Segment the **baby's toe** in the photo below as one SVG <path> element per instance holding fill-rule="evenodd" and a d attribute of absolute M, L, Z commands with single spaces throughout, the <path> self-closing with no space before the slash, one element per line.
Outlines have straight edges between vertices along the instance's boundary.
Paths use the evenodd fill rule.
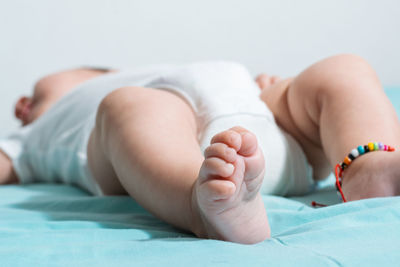
<path fill-rule="evenodd" d="M 242 140 L 240 133 L 232 129 L 230 129 L 225 131 L 224 131 L 215 135 L 211 140 L 211 145 L 217 143 L 222 143 L 234 149 L 237 151 L 240 149 Z"/>
<path fill-rule="evenodd" d="M 239 150 L 238 151 L 239 154 L 246 157 L 251 156 L 257 151 L 258 145 L 256 136 L 251 132 L 242 127 L 237 126 L 230 129 L 240 134 L 241 138 L 241 145 Z"/>
<path fill-rule="evenodd" d="M 223 177 L 228 177 L 232 175 L 235 169 L 234 165 L 216 157 L 211 157 L 205 159 L 202 166 L 200 170 L 199 177 L 200 177 L 205 180 L 210 179 L 208 178 Z"/>
<path fill-rule="evenodd" d="M 205 200 L 212 201 L 219 200 L 227 198 L 233 195 L 236 189 L 236 188 L 235 184 L 231 181 L 228 180 L 212 179 L 201 185 L 206 190 L 202 190 L 203 196 Z"/>
<path fill-rule="evenodd" d="M 236 150 L 230 147 L 224 143 L 214 143 L 207 147 L 204 153 L 205 158 L 216 157 L 224 160 L 227 162 L 231 162 L 231 163 L 235 162 L 237 155 Z"/>

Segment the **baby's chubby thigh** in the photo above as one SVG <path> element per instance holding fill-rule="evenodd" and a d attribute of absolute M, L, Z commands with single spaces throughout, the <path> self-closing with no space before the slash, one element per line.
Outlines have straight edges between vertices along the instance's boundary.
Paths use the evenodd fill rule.
<path fill-rule="evenodd" d="M 259 145 L 264 154 L 265 162 L 265 173 L 262 187 L 260 191 L 262 194 L 287 195 L 298 195 L 308 193 L 313 186 L 312 175 L 312 171 L 300 146 L 290 135 L 286 133 L 277 126 L 273 118 L 267 115 L 249 114 L 232 114 L 234 115 L 221 116 L 214 119 L 206 126 L 200 139 L 201 150 L 204 151 L 210 143 L 213 136 L 218 133 L 236 126 L 241 126 L 255 134 Z"/>

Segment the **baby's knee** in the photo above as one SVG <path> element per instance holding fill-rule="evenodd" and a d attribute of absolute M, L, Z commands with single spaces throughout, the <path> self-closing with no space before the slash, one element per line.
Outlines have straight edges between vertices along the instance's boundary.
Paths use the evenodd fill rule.
<path fill-rule="evenodd" d="M 297 84 L 299 83 L 307 85 L 308 90 L 316 90 L 319 97 L 324 97 L 321 94 L 327 93 L 328 95 L 337 94 L 347 94 L 350 86 L 354 90 L 363 90 L 363 86 L 357 86 L 366 82 L 367 81 L 378 81 L 377 76 L 375 72 L 366 60 L 359 56 L 351 54 L 340 54 L 325 59 L 316 63 L 310 67 L 300 75 L 297 77 Z"/>
<path fill-rule="evenodd" d="M 100 104 L 98 109 L 100 113 L 106 112 L 110 112 L 111 110 L 118 109 L 132 101 L 134 101 L 133 92 L 137 90 L 141 90 L 141 88 L 137 87 L 123 87 L 113 91 L 104 97 Z"/>
<path fill-rule="evenodd" d="M 123 122 L 124 117 L 126 113 L 131 111 L 135 107 L 135 103 L 139 100 L 135 92 L 140 92 L 144 88 L 136 87 L 124 87 L 115 90 L 108 94 L 101 102 L 99 106 L 97 111 L 96 122 L 96 130 L 101 131 L 106 131 L 107 129 L 118 128 L 118 124 Z"/>
<path fill-rule="evenodd" d="M 321 61 L 317 64 L 322 71 L 331 76 L 338 75 L 351 75 L 370 74 L 374 72 L 371 66 L 363 57 L 353 54 L 340 54 L 333 56 L 329 57 Z"/>

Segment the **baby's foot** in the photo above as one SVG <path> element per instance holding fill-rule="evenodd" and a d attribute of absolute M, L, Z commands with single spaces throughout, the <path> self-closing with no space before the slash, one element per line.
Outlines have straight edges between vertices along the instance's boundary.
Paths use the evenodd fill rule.
<path fill-rule="evenodd" d="M 235 127 L 231 129 L 215 135 L 211 141 L 211 145 L 205 150 L 205 159 L 200 170 L 199 176 L 194 186 L 192 202 L 193 210 L 198 212 L 202 227 L 196 234 L 201 237 L 213 238 L 242 243 L 255 243 L 263 241 L 271 235 L 265 208 L 259 190 L 262 184 L 265 166 L 263 155 L 254 134 L 240 127 Z"/>
<path fill-rule="evenodd" d="M 278 76 L 270 76 L 266 74 L 261 74 L 257 76 L 256 81 L 256 82 L 261 90 L 263 90 L 276 83 L 281 80 Z"/>
<path fill-rule="evenodd" d="M 364 155 L 356 159 L 343 173 L 343 190 L 346 200 L 350 201 L 368 198 L 392 196 L 400 195 L 400 151 L 391 152 L 375 151 Z"/>

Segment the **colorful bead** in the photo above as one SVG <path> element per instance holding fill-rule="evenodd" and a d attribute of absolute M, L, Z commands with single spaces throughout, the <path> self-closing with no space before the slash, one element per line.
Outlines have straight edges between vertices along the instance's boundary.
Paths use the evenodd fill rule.
<path fill-rule="evenodd" d="M 346 157 L 343 162 L 347 165 L 350 165 L 352 161 L 349 157 Z"/>
<path fill-rule="evenodd" d="M 349 166 L 357 157 L 371 151 L 376 151 L 380 150 L 389 151 L 396 151 L 393 147 L 386 145 L 380 142 L 377 142 L 373 143 L 371 142 L 364 146 L 359 146 L 351 151 L 345 158 L 344 161 L 340 164 L 340 168 L 343 170 Z"/>
<path fill-rule="evenodd" d="M 370 142 L 369 144 L 368 142 L 369 151 L 374 151 L 374 143 Z"/>
<path fill-rule="evenodd" d="M 379 145 L 376 141 L 374 144 L 374 150 L 377 151 L 379 150 Z"/>
<path fill-rule="evenodd" d="M 381 142 L 377 143 L 379 144 L 379 150 L 384 150 L 384 144 Z"/>
<path fill-rule="evenodd" d="M 350 154 L 355 158 L 357 158 L 359 156 L 359 152 L 358 149 L 355 149 L 351 150 Z"/>
<path fill-rule="evenodd" d="M 342 164 L 340 165 L 342 170 L 346 169 L 348 166 L 348 165 L 343 162 L 344 163 L 340 163 Z"/>

